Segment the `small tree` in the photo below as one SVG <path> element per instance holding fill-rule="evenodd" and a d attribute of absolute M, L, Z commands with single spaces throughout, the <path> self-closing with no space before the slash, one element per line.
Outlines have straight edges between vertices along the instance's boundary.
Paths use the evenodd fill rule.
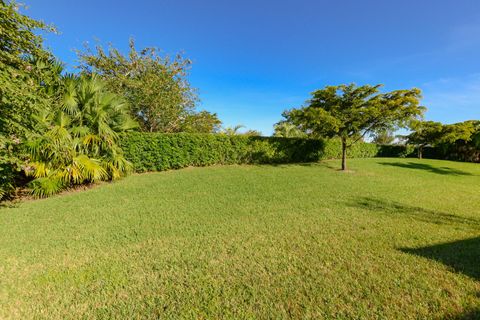
<path fill-rule="evenodd" d="M 395 140 L 395 137 L 392 131 L 393 130 L 386 129 L 382 129 L 373 133 L 372 136 L 373 140 L 371 141 L 376 144 L 383 145 L 388 145 L 392 144 Z"/>
<path fill-rule="evenodd" d="M 306 137 L 306 133 L 293 124 L 286 122 L 282 121 L 274 125 L 274 133 L 273 135 L 277 137 L 296 138 L 301 138 Z"/>
<path fill-rule="evenodd" d="M 245 126 L 243 125 L 236 125 L 233 127 L 228 127 L 222 128 L 222 130 L 220 132 L 221 134 L 230 135 L 230 136 L 235 135 L 239 135 L 241 134 L 240 129 L 245 128 Z"/>
<path fill-rule="evenodd" d="M 350 85 L 328 86 L 312 93 L 312 98 L 305 107 L 284 112 L 284 116 L 288 122 L 292 123 L 300 128 L 309 135 L 320 137 L 340 137 L 342 144 L 342 171 L 347 169 L 346 161 L 348 148 L 363 138 L 366 134 L 374 131 L 396 127 L 404 127 L 411 121 L 421 116 L 425 108 L 418 105 L 421 94 L 420 90 L 415 88 L 410 90 L 398 90 L 386 93 L 379 93 L 380 85 L 370 86 L 372 85 L 357 86 L 351 83 Z"/>
<path fill-rule="evenodd" d="M 438 122 L 430 121 L 415 121 L 411 123 L 411 127 L 414 131 L 407 136 L 407 143 L 413 144 L 417 146 L 418 153 L 418 157 L 420 160 L 423 156 L 423 150 L 425 146 L 430 145 L 434 145 L 441 141 L 442 137 L 444 134 L 444 128 L 442 124 Z"/>
<path fill-rule="evenodd" d="M 221 127 L 222 122 L 218 117 L 216 113 L 211 113 L 207 111 L 203 110 L 202 111 L 188 114 L 182 122 L 181 128 L 180 128 L 182 132 L 197 133 L 215 133 L 219 131 Z"/>

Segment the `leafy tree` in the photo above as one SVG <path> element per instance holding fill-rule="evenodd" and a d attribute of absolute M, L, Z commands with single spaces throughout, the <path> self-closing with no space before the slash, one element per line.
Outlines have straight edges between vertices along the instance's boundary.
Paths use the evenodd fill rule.
<path fill-rule="evenodd" d="M 35 121 L 31 115 L 55 102 L 56 98 L 46 87 L 53 88 L 53 83 L 58 82 L 61 66 L 43 46 L 43 39 L 35 32 L 39 30 L 50 31 L 55 31 L 55 29 L 20 13 L 21 6 L 13 1 L 0 0 L 0 200 L 8 196 L 14 190 L 15 182 L 19 179 L 24 157 L 22 146 L 26 135 L 33 129 Z"/>
<path fill-rule="evenodd" d="M 35 115 L 37 122 L 34 132 L 28 138 L 27 146 L 30 154 L 31 160 L 25 170 L 27 175 L 35 178 L 30 184 L 33 194 L 38 197 L 48 196 L 73 185 L 117 178 L 130 170 L 131 164 L 123 157 L 122 152 L 117 143 L 121 132 L 135 128 L 138 124 L 130 117 L 127 103 L 118 95 L 105 91 L 103 82 L 95 76 L 70 76 L 65 77 L 62 82 L 62 98 L 59 104 L 43 110 Z"/>
<path fill-rule="evenodd" d="M 205 110 L 195 113 L 188 114 L 182 122 L 181 132 L 198 133 L 214 133 L 219 131 L 221 127 L 222 122 L 218 118 L 216 113 L 211 113 Z"/>
<path fill-rule="evenodd" d="M 442 138 L 439 144 L 439 146 L 448 157 L 453 157 L 454 159 L 466 161 L 479 161 L 480 156 L 479 143 L 480 121 L 476 120 L 470 120 L 459 123 L 444 125 Z"/>
<path fill-rule="evenodd" d="M 382 129 L 373 133 L 373 138 L 372 142 L 376 144 L 383 145 L 388 145 L 393 143 L 395 139 L 395 137 L 392 131 L 388 129 Z"/>
<path fill-rule="evenodd" d="M 273 135 L 277 137 L 296 138 L 300 138 L 305 137 L 307 136 L 305 132 L 304 132 L 296 126 L 294 124 L 286 122 L 280 122 L 274 125 L 274 133 Z"/>
<path fill-rule="evenodd" d="M 55 66 L 48 62 L 53 59 L 52 55 L 43 48 L 43 39 L 34 31 L 39 30 L 55 30 L 42 22 L 29 18 L 19 12 L 20 7 L 17 3 L 0 0 L 0 129 L 0 133 L 8 136 L 12 135 L 21 136 L 32 127 L 32 121 L 30 117 L 26 116 L 36 111 L 39 107 L 48 105 L 51 101 L 49 96 L 45 93 L 43 84 L 46 80 L 56 76 Z M 54 70 L 49 69 L 54 66 Z"/>
<path fill-rule="evenodd" d="M 88 49 L 84 52 L 77 52 L 82 63 L 80 67 L 87 74 L 96 73 L 101 75 L 107 82 L 109 90 L 125 97 L 130 104 L 132 115 L 137 118 L 143 131 L 176 132 L 197 130 L 204 133 L 206 129 L 217 130 L 219 125 L 217 116 L 204 111 L 199 113 L 195 112 L 195 107 L 198 100 L 196 90 L 191 87 L 187 79 L 188 72 L 192 62 L 178 54 L 172 58 L 168 56 L 161 57 L 156 48 L 146 48 L 140 51 L 136 50 L 134 42 L 131 38 L 129 55 L 124 55 L 117 49 L 110 47 L 107 52 L 100 46 L 96 46 L 96 53 Z"/>
<path fill-rule="evenodd" d="M 471 120 L 470 121 L 466 121 L 459 123 L 444 125 L 443 129 L 443 133 L 442 137 L 441 142 L 448 143 L 452 143 L 456 142 L 460 140 L 464 142 L 468 142 L 472 140 L 472 137 L 478 127 L 480 122 Z"/>
<path fill-rule="evenodd" d="M 346 161 L 348 148 L 361 139 L 368 133 L 379 130 L 405 126 L 410 122 L 423 114 L 424 108 L 419 105 L 420 89 L 398 90 L 386 93 L 379 93 L 380 85 L 370 86 L 372 85 L 357 86 L 351 83 L 350 85 L 328 86 L 312 93 L 312 97 L 305 107 L 284 112 L 284 116 L 287 122 L 291 123 L 310 135 L 320 137 L 340 137 L 342 144 L 342 170 L 347 170 Z"/>
<path fill-rule="evenodd" d="M 442 124 L 438 122 L 430 121 L 415 121 L 411 123 L 411 127 L 414 131 L 407 136 L 407 143 L 417 145 L 418 153 L 418 158 L 421 159 L 423 155 L 423 150 L 425 146 L 430 145 L 434 145 L 440 142 L 444 134 L 444 128 Z"/>

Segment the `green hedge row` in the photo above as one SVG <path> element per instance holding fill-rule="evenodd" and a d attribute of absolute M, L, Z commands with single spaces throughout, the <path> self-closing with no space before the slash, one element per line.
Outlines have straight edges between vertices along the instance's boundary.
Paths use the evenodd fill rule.
<path fill-rule="evenodd" d="M 137 172 L 170 170 L 191 166 L 205 166 L 217 164 L 262 164 L 314 162 L 324 159 L 341 159 L 341 142 L 337 139 L 325 140 L 294 138 L 266 137 L 254 137 L 238 135 L 232 136 L 217 134 L 198 134 L 178 133 L 174 134 L 133 132 L 123 135 L 120 144 L 127 159 L 132 162 Z M 415 147 L 410 145 L 378 145 L 370 143 L 356 143 L 348 151 L 348 158 L 395 157 L 417 157 L 417 151 Z M 426 147 L 423 152 L 425 158 L 432 158 L 443 159 L 447 158 L 439 149 Z"/>
<path fill-rule="evenodd" d="M 205 166 L 217 164 L 249 164 L 253 163 L 262 164 L 285 163 L 314 162 L 323 159 L 332 159 L 341 157 L 341 145 L 339 140 L 325 140 L 293 138 L 235 136 L 231 136 L 216 134 L 195 134 L 179 133 L 175 134 L 153 133 L 137 133 L 128 133 L 122 137 L 121 146 L 127 159 L 133 163 L 135 170 L 139 172 L 150 171 L 159 171 L 182 168 L 189 166 Z M 378 153 L 379 147 L 373 144 L 365 143 L 358 143 L 349 150 L 349 157 L 353 158 L 366 157 L 375 157 Z"/>

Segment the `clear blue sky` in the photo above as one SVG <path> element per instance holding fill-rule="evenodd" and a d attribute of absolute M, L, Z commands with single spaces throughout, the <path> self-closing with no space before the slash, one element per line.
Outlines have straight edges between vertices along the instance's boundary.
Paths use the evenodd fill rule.
<path fill-rule="evenodd" d="M 75 64 L 76 57 L 73 50 L 82 48 L 85 41 L 95 44 L 95 39 L 126 50 L 130 36 L 136 39 L 138 47 L 152 46 L 161 47 L 167 54 L 182 51 L 194 62 L 190 77 L 191 83 L 198 88 L 202 102 L 200 108 L 218 113 L 226 125 L 243 124 L 270 135 L 274 123 L 281 119 L 281 112 L 288 108 L 300 106 L 314 89 L 327 85 L 354 82 L 358 84 L 385 84 L 385 90 L 418 87 L 424 91 L 423 104 L 428 107 L 426 118 L 447 123 L 480 118 L 480 0 L 406 0 L 398 1 L 376 0 L 346 0 L 342 1 L 310 0 L 252 0 L 232 1 L 210 0 L 136 0 L 87 0 L 77 1 L 55 0 L 23 0 L 29 7 L 27 14 L 57 26 L 61 34 L 47 36 L 47 43 L 54 53 L 71 67 Z"/>

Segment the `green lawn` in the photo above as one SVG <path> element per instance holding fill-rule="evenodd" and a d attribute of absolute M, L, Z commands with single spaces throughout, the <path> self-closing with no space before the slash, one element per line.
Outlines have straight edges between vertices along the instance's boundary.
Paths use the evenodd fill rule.
<path fill-rule="evenodd" d="M 319 164 L 267 166 L 222 166 L 135 175 L 114 183 L 38 201 L 27 201 L 12 208 L 0 208 L 0 318 L 39 318 L 58 319 L 99 318 L 179 318 L 210 319 L 221 318 L 408 319 L 480 319 L 480 164 L 427 160 L 378 158 L 351 160 L 349 173 L 338 172 L 339 161 L 329 161 Z"/>

